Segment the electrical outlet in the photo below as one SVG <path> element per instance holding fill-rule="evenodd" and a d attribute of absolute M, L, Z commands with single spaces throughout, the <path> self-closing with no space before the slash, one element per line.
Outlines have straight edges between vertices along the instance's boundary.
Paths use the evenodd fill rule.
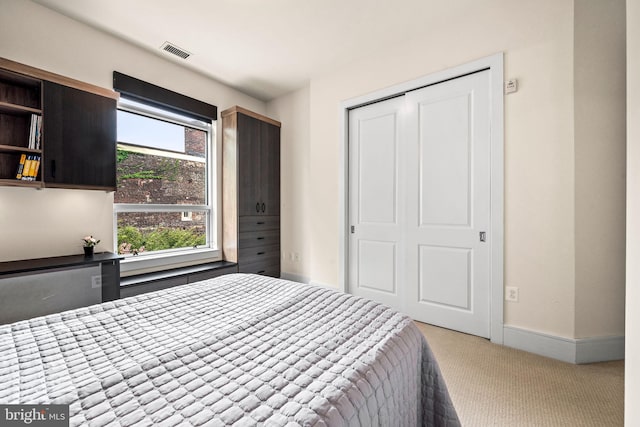
<path fill-rule="evenodd" d="M 505 289 L 505 300 L 507 301 L 514 302 L 518 302 L 519 300 L 519 287 L 507 286 Z"/>
<path fill-rule="evenodd" d="M 91 276 L 91 287 L 94 288 L 100 288 L 102 287 L 101 276 Z"/>

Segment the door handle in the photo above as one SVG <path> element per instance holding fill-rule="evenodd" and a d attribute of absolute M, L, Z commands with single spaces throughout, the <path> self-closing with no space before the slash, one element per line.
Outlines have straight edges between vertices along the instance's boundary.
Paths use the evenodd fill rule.
<path fill-rule="evenodd" d="M 480 242 L 486 242 L 486 232 L 482 231 L 483 232 L 479 232 L 479 238 Z"/>

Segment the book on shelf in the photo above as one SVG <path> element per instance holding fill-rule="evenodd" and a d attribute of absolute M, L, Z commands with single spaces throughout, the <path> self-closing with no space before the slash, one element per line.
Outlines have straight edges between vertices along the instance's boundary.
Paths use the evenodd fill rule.
<path fill-rule="evenodd" d="M 32 114 L 30 122 L 30 128 L 28 144 L 28 149 L 40 149 L 41 136 L 42 122 L 42 116 L 36 114 Z"/>
<path fill-rule="evenodd" d="M 35 145 L 35 137 L 36 119 L 35 114 L 31 114 L 30 127 L 28 146 L 29 149 L 33 149 Z"/>
<path fill-rule="evenodd" d="M 32 163 L 32 167 L 30 173 L 30 180 L 34 181 L 37 179 L 40 163 L 41 156 L 39 155 L 35 155 L 34 161 Z"/>
<path fill-rule="evenodd" d="M 26 160 L 26 154 L 21 154 L 19 163 L 16 175 L 16 179 L 21 180 L 23 175 L 24 168 Z"/>
<path fill-rule="evenodd" d="M 39 169 L 41 157 L 40 155 L 22 154 L 20 158 L 20 162 L 18 166 L 18 170 L 16 175 L 16 179 L 27 181 L 35 181 L 37 177 Z"/>
<path fill-rule="evenodd" d="M 35 158 L 32 168 L 31 175 L 31 180 L 34 181 L 36 180 L 39 172 L 39 168 L 41 159 L 41 155 L 36 155 Z"/>
<path fill-rule="evenodd" d="M 29 173 L 32 163 L 32 155 L 26 155 L 26 159 L 24 165 L 22 173 L 21 180 L 29 180 L 28 175 L 29 177 Z"/>
<path fill-rule="evenodd" d="M 42 116 L 37 114 L 36 119 L 36 128 L 35 145 L 35 149 L 40 149 L 42 132 Z"/>

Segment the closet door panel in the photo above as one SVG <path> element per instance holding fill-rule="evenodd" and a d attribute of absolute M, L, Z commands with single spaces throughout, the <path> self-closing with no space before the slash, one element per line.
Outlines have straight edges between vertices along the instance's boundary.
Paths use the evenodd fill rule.
<path fill-rule="evenodd" d="M 416 143 L 408 144 L 408 191 L 417 196 L 407 199 L 407 283 L 408 289 L 407 314 L 420 321 L 488 338 L 490 334 L 490 247 L 486 238 L 490 231 L 490 116 L 489 71 L 484 71 L 454 79 L 407 93 L 409 134 Z"/>
<path fill-rule="evenodd" d="M 485 70 L 411 91 L 403 95 L 352 109 L 348 115 L 349 165 L 348 175 L 349 217 L 348 289 L 350 293 L 379 301 L 407 314 L 416 320 L 488 338 L 490 327 L 490 227 L 490 141 L 491 105 L 489 71 Z"/>
<path fill-rule="evenodd" d="M 419 215 L 419 226 L 438 226 L 467 227 L 471 226 L 472 195 L 471 190 L 472 145 L 470 125 L 473 121 L 470 115 L 472 111 L 471 98 L 467 93 L 461 95 L 431 102 L 419 106 L 420 133 L 419 148 L 419 185 L 418 192 L 420 196 Z"/>
<path fill-rule="evenodd" d="M 261 122 L 255 118 L 247 116 L 243 114 L 238 114 L 237 140 L 238 148 L 238 166 L 239 174 L 238 179 L 239 183 L 238 188 L 238 215 L 259 215 L 261 212 L 261 152 L 260 148 L 261 130 Z"/>
<path fill-rule="evenodd" d="M 349 249 L 349 293 L 378 301 L 388 305 L 399 311 L 404 310 L 405 274 L 404 234 L 405 200 L 404 169 L 401 162 L 403 149 L 402 114 L 405 98 L 399 97 L 355 109 L 349 112 L 349 216 L 350 220 Z"/>
<path fill-rule="evenodd" d="M 280 215 L 280 128 L 268 123 L 262 123 L 261 154 L 261 174 L 260 178 L 261 184 L 261 214 L 268 215 Z"/>

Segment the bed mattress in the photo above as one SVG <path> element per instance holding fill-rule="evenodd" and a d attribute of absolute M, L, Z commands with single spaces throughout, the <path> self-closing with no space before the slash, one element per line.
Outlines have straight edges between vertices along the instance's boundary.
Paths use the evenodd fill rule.
<path fill-rule="evenodd" d="M 422 334 L 410 319 L 378 303 L 329 289 L 255 275 L 233 274 L 205 281 L 0 326 L 0 404 L 69 404 L 70 425 L 167 425 L 234 425 L 375 426 L 460 425 L 436 362 Z"/>

